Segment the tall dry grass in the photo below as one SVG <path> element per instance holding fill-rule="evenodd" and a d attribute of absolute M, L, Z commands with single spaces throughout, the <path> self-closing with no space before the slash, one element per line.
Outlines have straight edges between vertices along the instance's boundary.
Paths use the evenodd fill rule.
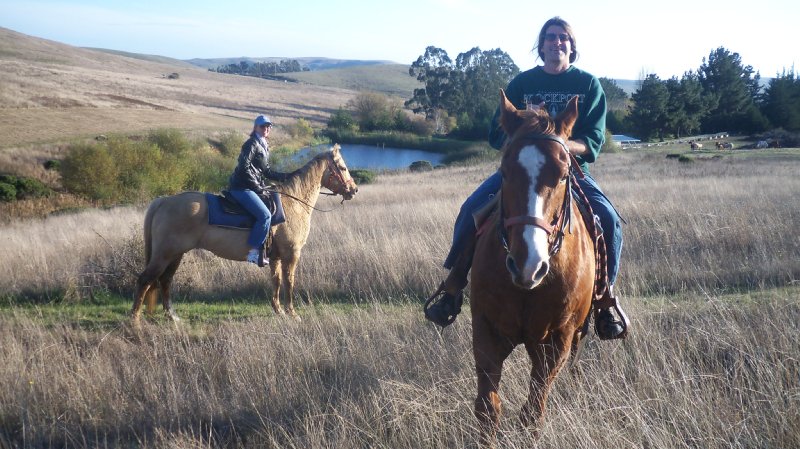
<path fill-rule="evenodd" d="M 387 306 L 377 302 L 346 314 L 323 306 L 308 312 L 302 323 L 266 318 L 195 328 L 147 325 L 138 336 L 124 325 L 114 331 L 98 333 L 60 324 L 47 329 L 26 316 L 0 316 L 0 438 L 8 447 L 277 448 L 476 448 L 476 422 L 471 411 L 475 389 L 468 313 L 442 335 L 422 320 L 418 308 Z M 501 393 L 506 409 L 499 436 L 500 448 L 605 448 L 610 447 L 709 448 L 798 447 L 800 443 L 800 353 L 795 338 L 800 329 L 800 313 L 795 290 L 770 297 L 706 298 L 700 301 L 654 298 L 628 306 L 637 326 L 625 343 L 589 341 L 574 369 L 566 369 L 556 382 L 539 440 L 535 443 L 531 429 L 521 428 L 516 417 L 526 396 L 529 365 L 524 350 L 518 348 L 506 363 Z"/>
<path fill-rule="evenodd" d="M 797 237 L 800 207 L 796 159 L 724 159 L 686 164 L 666 159 L 660 154 L 622 153 L 604 156 L 592 170 L 625 219 L 623 256 L 618 288 L 625 295 L 637 296 L 680 292 L 685 290 L 712 292 L 788 285 L 800 278 L 800 241 Z M 370 297 L 385 298 L 420 297 L 437 285 L 444 273 L 440 266 L 450 244 L 453 220 L 463 199 L 496 167 L 492 163 L 417 174 L 384 174 L 376 183 L 361 186 L 357 199 L 340 204 L 338 199 L 322 197 L 318 206 L 331 212 L 313 212 L 311 234 L 298 271 L 299 293 L 325 299 L 360 301 Z M 5 262 L 0 269 L 0 290 L 9 294 L 47 292 L 75 285 L 83 289 L 111 289 L 130 295 L 135 277 L 143 266 L 141 232 L 142 208 L 118 208 L 11 223 L 0 228 L 3 236 L 0 246 Z M 268 285 L 265 272 L 246 265 L 218 259 L 203 251 L 188 253 L 175 279 L 178 296 L 224 298 L 255 294 Z"/>
<path fill-rule="evenodd" d="M 201 447 L 360 448 L 475 447 L 475 421 L 470 412 L 475 390 L 468 312 L 441 336 L 422 318 L 418 302 L 442 279 L 441 261 L 449 245 L 452 222 L 462 200 L 495 166 L 487 164 L 425 173 L 384 175 L 345 205 L 324 197 L 317 206 L 333 212 L 316 212 L 298 275 L 299 293 L 321 303 L 355 302 L 361 307 L 301 307 L 302 324 L 272 318 L 174 326 L 148 324 L 140 335 L 130 330 L 121 314 L 115 330 L 91 331 L 71 324 L 43 324 L 32 314 L 10 306 L 0 319 L 0 443 L 15 447 Z M 596 176 L 628 222 L 619 288 L 635 329 L 626 342 L 589 342 L 575 369 L 563 373 L 556 385 L 538 443 L 514 419 L 526 395 L 529 366 L 523 351 L 517 350 L 508 361 L 501 390 L 507 412 L 499 439 L 502 448 L 561 447 L 735 448 L 800 446 L 800 352 L 796 340 L 800 319 L 797 280 L 800 275 L 796 159 L 725 159 L 683 164 L 654 153 L 607 154 L 593 167 Z M 117 208 L 0 225 L 0 290 L 15 301 L 48 300 L 84 301 L 100 289 L 129 293 L 142 264 L 140 228 L 143 213 L 141 208 Z M 228 262 L 197 250 L 187 256 L 176 277 L 175 309 L 190 300 L 215 301 L 266 296 L 267 272 L 245 264 Z"/>

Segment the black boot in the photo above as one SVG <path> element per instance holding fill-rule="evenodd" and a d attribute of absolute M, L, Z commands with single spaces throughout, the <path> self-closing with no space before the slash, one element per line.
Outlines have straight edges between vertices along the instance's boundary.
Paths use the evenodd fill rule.
<path fill-rule="evenodd" d="M 463 301 L 463 292 L 461 291 L 454 295 L 446 292 L 444 288 L 446 284 L 442 283 L 439 288 L 426 302 L 424 308 L 424 312 L 426 319 L 444 328 L 454 322 L 457 316 L 461 312 L 461 308 Z"/>
<path fill-rule="evenodd" d="M 626 314 L 620 305 L 618 299 L 614 294 L 614 284 L 608 286 L 602 298 L 595 303 L 595 331 L 601 340 L 605 340 L 625 338 L 627 335 L 630 322 Z"/>
<path fill-rule="evenodd" d="M 476 241 L 475 234 L 469 236 L 465 242 L 464 248 L 458 256 L 447 277 L 434 294 L 429 297 L 425 303 L 424 312 L 426 318 L 441 327 L 445 327 L 453 323 L 460 312 L 463 301 L 463 290 L 467 284 L 467 276 L 471 267 Z"/>
<path fill-rule="evenodd" d="M 612 313 L 608 307 L 599 311 L 596 316 L 596 331 L 601 340 L 605 340 L 621 338 L 625 332 L 625 328 L 622 321 L 618 320 Z"/>

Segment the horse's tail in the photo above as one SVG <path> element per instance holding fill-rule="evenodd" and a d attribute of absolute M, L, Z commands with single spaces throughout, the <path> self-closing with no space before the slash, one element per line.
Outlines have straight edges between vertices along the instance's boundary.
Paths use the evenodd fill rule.
<path fill-rule="evenodd" d="M 152 254 L 152 225 L 153 219 L 157 211 L 160 207 L 163 201 L 163 197 L 159 197 L 152 201 L 146 212 L 143 228 L 145 259 L 145 269 L 149 265 Z M 148 289 L 143 301 L 145 305 L 148 314 L 153 314 L 155 311 L 158 293 L 158 279 L 155 279 L 152 287 Z"/>

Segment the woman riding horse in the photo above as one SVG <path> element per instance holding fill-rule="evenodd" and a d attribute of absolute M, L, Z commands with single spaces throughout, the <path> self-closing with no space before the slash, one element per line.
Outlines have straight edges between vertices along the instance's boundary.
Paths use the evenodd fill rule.
<path fill-rule="evenodd" d="M 261 197 L 267 193 L 267 187 L 264 183 L 264 178 L 284 182 L 290 175 L 271 170 L 269 163 L 269 150 L 268 139 L 273 123 L 264 115 L 259 115 L 254 122 L 254 127 L 249 139 L 242 146 L 236 167 L 229 180 L 230 194 L 256 219 L 248 238 L 249 250 L 247 254 L 247 262 L 259 264 L 260 250 L 266 239 L 269 230 L 272 214 L 268 206 L 264 202 Z M 265 259 L 261 265 L 269 264 L 269 260 Z"/>

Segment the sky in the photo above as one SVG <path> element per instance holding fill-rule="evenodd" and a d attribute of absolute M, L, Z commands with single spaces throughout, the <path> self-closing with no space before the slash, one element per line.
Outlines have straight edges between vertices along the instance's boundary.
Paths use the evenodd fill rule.
<path fill-rule="evenodd" d="M 720 46 L 739 54 L 743 65 L 750 65 L 764 77 L 772 77 L 796 66 L 800 71 L 800 0 L 671 0 L 652 2 L 645 0 L 573 0 L 569 2 L 458 0 L 407 0 L 403 1 L 359 0 L 265 0 L 260 2 L 239 0 L 0 0 L 0 26 L 22 33 L 80 47 L 94 47 L 183 59 L 235 57 L 325 57 L 337 59 L 386 60 L 410 65 L 431 45 L 445 50 L 452 59 L 476 46 L 486 51 L 499 48 L 508 53 L 522 71 L 539 64 L 532 50 L 541 25 L 549 18 L 559 15 L 573 26 L 580 56 L 575 65 L 601 78 L 636 80 L 653 73 L 663 80 L 698 69 L 711 52 Z"/>

